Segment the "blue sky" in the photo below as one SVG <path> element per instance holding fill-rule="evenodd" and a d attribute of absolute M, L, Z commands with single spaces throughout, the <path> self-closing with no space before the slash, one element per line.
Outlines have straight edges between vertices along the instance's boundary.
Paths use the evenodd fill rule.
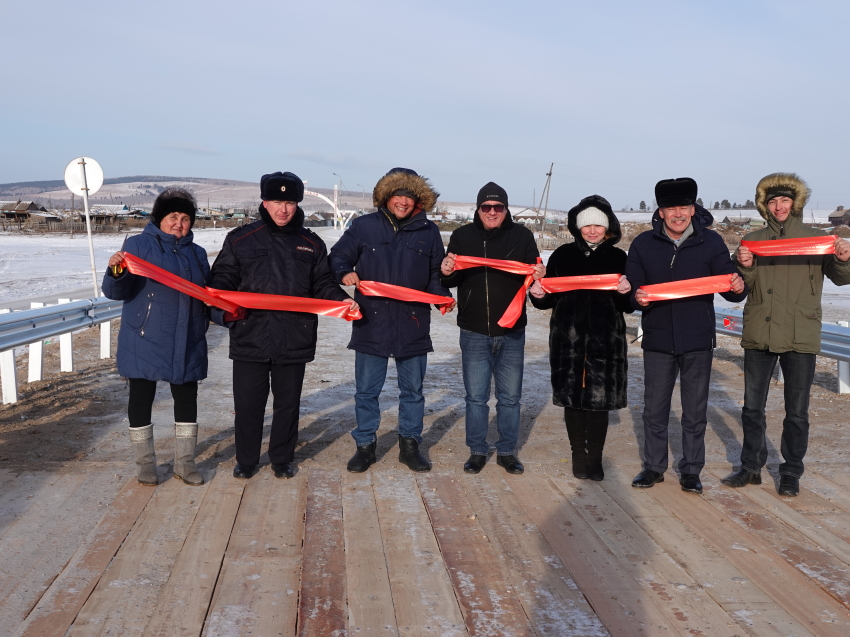
<path fill-rule="evenodd" d="M 651 201 L 656 180 L 692 175 L 704 200 L 752 198 L 757 180 L 771 171 L 796 171 L 810 183 L 819 207 L 850 206 L 847 159 L 850 142 L 849 2 L 835 1 L 740 1 L 455 2 L 263 2 L 255 1 L 31 2 L 2 4 L 3 44 L 0 53 L 0 183 L 60 178 L 68 160 L 83 154 L 99 160 L 107 177 L 150 174 L 257 180 L 265 171 L 292 170 L 316 187 L 329 187 L 341 177 L 348 190 L 369 189 L 387 169 L 401 164 L 430 177 L 446 201 L 470 201 L 488 180 L 504 186 L 516 204 L 528 204 L 541 191 L 550 162 L 555 162 L 549 206 L 566 209 L 593 192 L 607 197 L 616 208 Z"/>

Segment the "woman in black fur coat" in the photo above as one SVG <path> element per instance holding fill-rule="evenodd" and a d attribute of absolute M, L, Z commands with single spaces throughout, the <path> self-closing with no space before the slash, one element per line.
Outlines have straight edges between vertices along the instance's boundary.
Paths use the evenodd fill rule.
<path fill-rule="evenodd" d="M 553 308 L 550 324 L 550 361 L 554 404 L 564 407 L 566 426 L 572 451 L 573 473 L 576 478 L 603 480 L 602 453 L 607 433 L 609 411 L 627 407 L 627 347 L 624 314 L 633 312 L 627 292 L 632 288 L 623 275 L 617 291 L 581 290 L 550 294 L 545 293 L 537 281 L 530 291 L 532 304 L 539 309 Z M 596 194 L 584 199 L 568 212 L 568 228 L 576 241 L 561 246 L 549 257 L 546 278 L 556 277 L 624 273 L 627 253 L 615 246 L 621 239 L 620 224 L 607 200 Z"/>

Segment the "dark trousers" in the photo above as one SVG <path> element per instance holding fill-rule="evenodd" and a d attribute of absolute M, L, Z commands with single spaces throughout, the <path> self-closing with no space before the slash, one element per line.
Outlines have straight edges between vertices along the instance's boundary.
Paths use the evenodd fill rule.
<path fill-rule="evenodd" d="M 284 365 L 258 362 L 233 361 L 233 388 L 234 394 L 236 459 L 239 464 L 251 466 L 258 464 L 262 445 L 264 416 L 270 388 L 273 394 L 273 413 L 268 453 L 271 463 L 292 463 L 298 436 L 298 427 L 301 394 L 305 369 L 305 363 Z"/>
<path fill-rule="evenodd" d="M 156 381 L 134 378 L 129 378 L 128 420 L 130 428 L 144 427 L 151 424 L 152 406 L 156 392 Z M 191 382 L 183 384 L 170 384 L 171 392 L 174 402 L 174 422 L 197 423 L 197 402 L 198 382 Z"/>
<path fill-rule="evenodd" d="M 712 349 L 675 355 L 644 350 L 645 391 L 643 416 L 644 432 L 644 468 L 663 473 L 668 467 L 668 427 L 672 396 L 677 376 L 680 377 L 682 444 L 683 457 L 679 464 L 680 473 L 699 474 L 705 463 L 705 451 L 704 440 L 707 423 L 707 403 L 713 354 Z"/>
<path fill-rule="evenodd" d="M 761 350 L 744 349 L 745 390 L 742 423 L 744 437 L 741 456 L 742 468 L 757 474 L 767 461 L 766 428 L 765 410 L 772 374 L 778 358 L 784 379 L 784 395 L 786 416 L 784 420 L 780 448 L 784 461 L 779 467 L 779 474 L 801 477 L 804 470 L 803 459 L 807 450 L 809 429 L 808 410 L 816 362 L 816 354 L 794 352 L 776 353 Z"/>

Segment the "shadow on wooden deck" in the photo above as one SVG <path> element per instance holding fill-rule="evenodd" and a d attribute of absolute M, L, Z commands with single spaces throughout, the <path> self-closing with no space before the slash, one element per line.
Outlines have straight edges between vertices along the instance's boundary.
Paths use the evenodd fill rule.
<path fill-rule="evenodd" d="M 772 483 L 735 490 L 719 486 L 720 468 L 706 467 L 704 496 L 682 493 L 670 471 L 667 481 L 645 491 L 629 487 L 637 466 L 610 467 L 605 481 L 596 483 L 533 473 L 510 477 L 492 462 L 476 477 L 438 467 L 430 475 L 377 466 L 361 476 L 326 467 L 307 468 L 290 480 L 276 480 L 267 466 L 249 481 L 234 480 L 225 464 L 209 484 L 194 489 L 170 479 L 154 489 L 129 481 L 64 565 L 49 561 L 50 542 L 42 538 L 23 572 L 5 573 L 0 588 L 0 635 L 327 636 L 406 635 L 567 636 L 624 635 L 701 637 L 759 635 L 850 635 L 850 477 L 807 474 L 799 498 L 778 498 Z M 24 516 L 0 532 L 4 552 L 23 546 L 25 537 Z M 7 504 L 13 501 L 14 479 L 2 476 Z M 63 505 L 73 507 L 74 483 Z"/>

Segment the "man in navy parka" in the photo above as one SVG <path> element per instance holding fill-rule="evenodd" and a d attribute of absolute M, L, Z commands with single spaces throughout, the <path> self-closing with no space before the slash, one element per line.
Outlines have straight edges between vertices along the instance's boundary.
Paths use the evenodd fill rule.
<path fill-rule="evenodd" d="M 423 379 L 426 369 L 427 353 L 433 351 L 430 335 L 430 306 L 425 303 L 366 296 L 357 291 L 354 298 L 360 305 L 363 318 L 354 322 L 349 348 L 355 350 L 355 407 L 357 426 L 352 434 L 358 449 L 347 465 L 350 472 L 364 472 L 375 462 L 376 434 L 380 424 L 379 396 L 385 381 L 389 357 L 395 359 L 399 389 L 399 461 L 415 471 L 429 471 L 432 465 L 419 453 L 424 413 Z M 434 208 L 439 195 L 426 179 L 409 169 L 395 167 L 379 180 L 373 191 L 373 202 L 378 212 L 357 218 L 330 251 L 331 268 L 336 279 L 344 285 L 359 285 L 360 280 L 382 282 L 442 296 L 452 296 L 439 281 L 439 268 L 445 252 L 438 227 L 426 218 L 426 212 Z"/>
<path fill-rule="evenodd" d="M 712 294 L 663 301 L 647 302 L 641 286 L 719 275 L 730 275 L 731 291 L 721 295 L 730 302 L 741 302 L 746 297 L 747 289 L 721 236 L 708 228 L 714 222 L 711 214 L 697 203 L 697 183 L 689 178 L 661 180 L 656 186 L 656 199 L 659 207 L 652 219 L 653 229 L 640 234 L 629 247 L 625 273 L 632 286 L 632 302 L 635 308 L 642 311 L 645 392 L 643 418 L 644 430 L 644 469 L 631 484 L 636 487 L 647 488 L 662 480 L 668 464 L 668 428 L 671 399 L 677 375 L 680 376 L 682 412 L 682 459 L 679 464 L 681 488 L 686 491 L 701 493 L 700 472 L 704 465 L 704 439 L 707 422 L 707 405 L 713 350 L 716 346 L 715 318 Z"/>

